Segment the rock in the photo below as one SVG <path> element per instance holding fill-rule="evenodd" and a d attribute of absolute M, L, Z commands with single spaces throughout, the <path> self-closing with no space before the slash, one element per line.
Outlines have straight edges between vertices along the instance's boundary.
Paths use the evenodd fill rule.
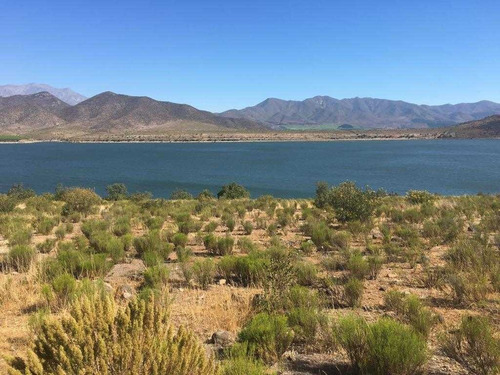
<path fill-rule="evenodd" d="M 105 282 L 104 284 L 104 288 L 106 291 L 106 292 L 111 294 L 113 292 L 114 288 L 110 284 Z"/>
<path fill-rule="evenodd" d="M 116 291 L 116 297 L 121 298 L 125 300 L 129 300 L 134 296 L 135 292 L 133 288 L 131 286 L 127 285 L 122 285 L 118 287 Z"/>
<path fill-rule="evenodd" d="M 226 279 L 220 279 L 219 281 L 219 285 L 226 285 L 226 281 L 227 283 Z"/>
<path fill-rule="evenodd" d="M 215 345 L 219 347 L 227 347 L 231 345 L 235 342 L 235 338 L 233 334 L 227 331 L 225 331 L 221 330 L 214 333 L 212 335 L 210 342 Z"/>

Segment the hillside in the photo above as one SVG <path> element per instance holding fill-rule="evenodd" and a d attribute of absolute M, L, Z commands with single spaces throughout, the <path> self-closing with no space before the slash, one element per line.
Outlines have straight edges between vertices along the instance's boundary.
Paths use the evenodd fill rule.
<path fill-rule="evenodd" d="M 500 104 L 487 101 L 483 101 L 475 103 L 466 103 L 453 105 L 449 104 L 436 106 L 418 105 L 401 101 L 368 98 L 336 99 L 326 96 L 317 96 L 303 101 L 287 101 L 279 99 L 270 98 L 252 107 L 248 107 L 241 110 L 230 110 L 222 113 L 223 116 L 245 118 L 266 123 L 274 127 L 286 127 L 292 125 L 339 125 L 348 124 L 355 127 L 388 129 L 405 128 L 431 128 L 451 125 L 474 120 L 500 113 Z"/>
<path fill-rule="evenodd" d="M 38 93 L 43 92 L 48 92 L 64 102 L 70 105 L 74 105 L 84 101 L 86 97 L 68 88 L 55 88 L 47 84 L 29 83 L 30 84 L 18 85 L 6 85 L 0 86 L 0 97 L 7 97 L 17 95 L 29 95 Z"/>
<path fill-rule="evenodd" d="M 233 119 L 215 115 L 206 111 L 202 111 L 188 105 L 157 101 L 147 97 L 136 97 L 117 94 L 110 92 L 104 92 L 73 106 L 68 105 L 47 92 L 30 95 L 19 95 L 0 99 L 0 132 L 5 134 L 28 135 L 41 138 L 107 134 L 154 134 L 172 131 L 211 131 L 234 130 L 260 130 L 265 129 L 263 125 L 247 119 Z"/>
<path fill-rule="evenodd" d="M 456 138 L 500 138 L 500 115 L 494 115 L 475 121 L 467 122 L 450 128 L 445 131 L 441 136 L 443 138 L 451 137 Z"/>

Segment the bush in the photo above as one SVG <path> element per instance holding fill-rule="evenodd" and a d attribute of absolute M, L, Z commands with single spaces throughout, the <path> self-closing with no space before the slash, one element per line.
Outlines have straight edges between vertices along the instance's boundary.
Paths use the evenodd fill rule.
<path fill-rule="evenodd" d="M 38 244 L 37 245 L 37 250 L 41 253 L 46 254 L 50 252 L 54 248 L 56 241 L 55 239 L 46 239 L 45 241 Z"/>
<path fill-rule="evenodd" d="M 177 233 L 173 235 L 172 239 L 172 243 L 177 247 L 184 247 L 187 245 L 188 239 L 187 235 L 183 233 Z"/>
<path fill-rule="evenodd" d="M 173 250 L 173 246 L 161 238 L 159 231 L 152 231 L 147 234 L 141 237 L 136 237 L 133 242 L 135 248 L 138 254 L 141 255 L 148 251 L 155 252 L 165 260 L 167 259 L 170 254 Z"/>
<path fill-rule="evenodd" d="M 344 299 L 347 305 L 351 307 L 355 307 L 360 306 L 363 294 L 364 288 L 362 281 L 356 278 L 350 278 L 344 286 Z"/>
<path fill-rule="evenodd" d="M 468 369 L 471 373 L 485 375 L 496 375 L 500 370 L 500 339 L 496 337 L 488 320 L 483 317 L 465 316 L 462 320 L 460 327 L 456 330 L 450 333 L 442 339 L 442 349 L 447 356 L 454 359 Z"/>
<path fill-rule="evenodd" d="M 222 199 L 235 199 L 248 198 L 250 197 L 250 193 L 242 186 L 234 182 L 227 185 L 224 185 L 221 190 L 217 193 L 217 198 Z"/>
<path fill-rule="evenodd" d="M 207 289 L 210 283 L 212 283 L 215 275 L 215 264 L 212 259 L 208 258 L 204 260 L 199 260 L 194 263 L 192 268 L 194 277 L 197 282 L 203 289 Z"/>
<path fill-rule="evenodd" d="M 31 228 L 27 227 L 19 227 L 8 235 L 9 245 L 11 246 L 24 245 L 28 245 L 30 241 L 32 236 L 32 232 Z"/>
<path fill-rule="evenodd" d="M 318 208 L 325 208 L 330 207 L 334 209 L 337 219 L 343 223 L 356 220 L 365 221 L 369 219 L 375 207 L 375 203 L 376 193 L 368 189 L 363 190 L 359 188 L 352 182 L 345 182 L 335 187 L 329 188 L 326 184 L 322 183 L 317 185 L 315 204 Z"/>
<path fill-rule="evenodd" d="M 57 220 L 44 216 L 43 215 L 36 223 L 36 228 L 37 232 L 44 235 L 48 235 L 57 224 Z"/>
<path fill-rule="evenodd" d="M 242 252 L 247 254 L 258 249 L 255 243 L 250 239 L 245 237 L 240 237 L 242 238 L 239 238 L 237 245 L 241 251 Z"/>
<path fill-rule="evenodd" d="M 0 194 L 0 213 L 7 213 L 13 211 L 16 205 L 17 201 L 12 197 L 10 197 L 4 194 Z"/>
<path fill-rule="evenodd" d="M 433 202 L 436 198 L 434 194 L 432 194 L 427 191 L 426 191 L 411 190 L 407 192 L 406 197 L 405 197 L 407 201 L 413 204 L 423 204 L 431 202 Z"/>
<path fill-rule="evenodd" d="M 60 240 L 64 239 L 64 238 L 66 234 L 66 227 L 64 225 L 60 225 L 55 231 L 55 234 L 57 239 Z"/>
<path fill-rule="evenodd" d="M 309 262 L 301 262 L 294 265 L 297 283 L 303 286 L 312 286 L 317 280 L 317 269 L 315 265 Z"/>
<path fill-rule="evenodd" d="M 169 270 L 167 267 L 159 265 L 161 266 L 154 266 L 149 268 L 144 271 L 144 283 L 145 287 L 155 288 L 156 289 L 160 289 L 168 284 L 169 278 Z"/>
<path fill-rule="evenodd" d="M 16 200 L 22 200 L 30 198 L 35 196 L 36 194 L 34 190 L 29 188 L 25 188 L 21 182 L 20 184 L 18 184 L 12 185 L 10 189 L 8 190 L 7 195 L 8 196 Z"/>
<path fill-rule="evenodd" d="M 131 233 L 131 226 L 129 217 L 119 217 L 115 222 L 113 226 L 113 232 L 116 236 L 120 237 L 125 235 Z"/>
<path fill-rule="evenodd" d="M 350 272 L 352 277 L 362 280 L 368 275 L 370 271 L 370 267 L 368 263 L 364 258 L 359 252 L 354 252 L 350 257 L 347 262 L 346 267 Z"/>
<path fill-rule="evenodd" d="M 62 210 L 65 215 L 75 212 L 86 214 L 90 213 L 92 207 L 98 204 L 101 200 L 99 196 L 92 190 L 83 188 L 70 188 L 65 190 L 62 194 L 62 200 L 66 203 Z"/>
<path fill-rule="evenodd" d="M 293 330 L 288 327 L 288 321 L 285 315 L 270 315 L 266 313 L 259 313 L 252 318 L 243 328 L 238 337 L 241 342 L 246 342 L 257 357 L 269 363 L 279 360 L 283 354 L 290 346 L 293 340 L 294 336 Z"/>
<path fill-rule="evenodd" d="M 251 234 L 253 230 L 253 226 L 252 222 L 248 221 L 245 221 L 243 224 L 243 228 L 246 235 L 250 235 Z"/>
<path fill-rule="evenodd" d="M 115 183 L 106 187 L 107 197 L 108 200 L 115 201 L 126 199 L 128 195 L 128 192 L 126 187 L 125 184 L 121 183 Z"/>
<path fill-rule="evenodd" d="M 339 321 L 335 330 L 338 342 L 346 352 L 353 366 L 362 373 L 377 375 L 407 375 L 418 373 L 427 360 L 427 343 L 410 328 L 391 319 L 383 318 L 372 324 L 367 324 L 364 319 L 347 315 Z"/>
<path fill-rule="evenodd" d="M 406 295 L 397 291 L 390 291 L 385 294 L 384 299 L 386 307 L 391 310 L 395 311 L 399 319 L 403 322 L 413 327 L 415 331 L 427 338 L 434 324 L 437 323 L 437 316 L 424 306 L 417 296 L 413 295 Z"/>
<path fill-rule="evenodd" d="M 217 244 L 218 255 L 228 255 L 232 254 L 234 245 L 234 239 L 230 236 L 226 236 L 218 239 Z"/>
<path fill-rule="evenodd" d="M 193 195 L 188 192 L 184 190 L 176 189 L 177 190 L 173 191 L 170 197 L 171 200 L 189 200 L 193 199 Z"/>
<path fill-rule="evenodd" d="M 211 233 L 207 235 L 206 235 L 203 240 L 204 245 L 208 252 L 215 254 L 217 253 L 217 246 L 218 244 L 217 237 L 216 237 Z"/>
<path fill-rule="evenodd" d="M 209 223 L 205 225 L 204 230 L 205 232 L 209 232 L 209 233 L 213 232 L 217 229 L 218 225 L 218 223 L 214 221 L 210 221 Z"/>
<path fill-rule="evenodd" d="M 28 271 L 31 265 L 35 258 L 36 253 L 30 246 L 24 245 L 17 245 L 10 249 L 7 259 L 9 265 L 19 272 L 24 272 Z"/>
<path fill-rule="evenodd" d="M 219 370 L 213 359 L 207 357 L 203 347 L 190 332 L 182 328 L 175 330 L 171 327 L 166 309 L 161 303 L 154 300 L 134 300 L 124 309 L 118 307 L 110 297 L 96 297 L 92 299 L 88 297 L 74 303 L 68 315 L 58 319 L 52 317 L 43 321 L 25 360 L 18 359 L 10 365 L 15 367 L 13 374 L 25 374 L 86 373 L 90 374 L 99 373 L 106 374 L 121 373 L 143 375 L 161 372 L 166 374 L 187 375 L 218 375 Z"/>

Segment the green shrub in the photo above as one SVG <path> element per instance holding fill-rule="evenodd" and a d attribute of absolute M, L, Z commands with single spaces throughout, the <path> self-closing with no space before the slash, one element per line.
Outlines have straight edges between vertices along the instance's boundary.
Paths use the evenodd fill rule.
<path fill-rule="evenodd" d="M 181 263 L 187 262 L 191 256 L 192 255 L 192 251 L 190 248 L 182 247 L 177 247 L 176 250 L 177 260 Z"/>
<path fill-rule="evenodd" d="M 128 217 L 123 216 L 118 218 L 115 222 L 113 226 L 113 232 L 116 236 L 120 237 L 125 235 L 131 233 L 131 229 L 130 218 Z"/>
<path fill-rule="evenodd" d="M 30 188 L 25 188 L 22 183 L 17 184 L 13 185 L 8 189 L 7 196 L 17 200 L 22 200 L 30 198 L 35 196 L 36 194 L 34 190 Z"/>
<path fill-rule="evenodd" d="M 55 231 L 55 234 L 57 239 L 60 240 L 64 239 L 64 238 L 66 234 L 66 227 L 64 225 L 60 225 Z"/>
<path fill-rule="evenodd" d="M 352 277 L 362 280 L 369 274 L 370 268 L 368 263 L 362 255 L 358 252 L 354 252 L 349 258 L 346 264 L 346 268 L 350 271 Z"/>
<path fill-rule="evenodd" d="M 101 200 L 99 196 L 92 190 L 83 188 L 70 188 L 65 190 L 62 194 L 61 199 L 65 202 L 65 206 L 63 208 L 63 214 L 66 216 L 71 213 L 76 212 L 84 214 L 88 214 L 92 210 L 93 206 L 97 205 Z"/>
<path fill-rule="evenodd" d="M 376 193 L 368 189 L 363 190 L 359 188 L 352 182 L 345 182 L 337 186 L 330 188 L 325 184 L 321 183 L 317 185 L 315 205 L 320 208 L 330 207 L 334 209 L 337 219 L 341 222 L 346 222 L 358 220 L 365 221 L 369 219 L 375 207 L 375 203 Z"/>
<path fill-rule="evenodd" d="M 174 246 L 179 247 L 184 247 L 187 245 L 188 239 L 187 235 L 183 233 L 177 233 L 173 235 L 172 240 Z"/>
<path fill-rule="evenodd" d="M 204 230 L 205 232 L 209 232 L 209 233 L 213 232 L 217 229 L 218 225 L 218 223 L 214 221 L 211 221 L 205 225 Z"/>
<path fill-rule="evenodd" d="M 56 240 L 54 239 L 46 239 L 45 241 L 38 244 L 37 245 L 37 250 L 41 253 L 46 254 L 50 252 L 55 246 Z"/>
<path fill-rule="evenodd" d="M 11 246 L 24 245 L 28 245 L 30 242 L 32 236 L 32 232 L 31 228 L 27 227 L 20 227 L 8 234 L 7 238 L 8 238 L 10 247 Z"/>
<path fill-rule="evenodd" d="M 437 321 L 437 316 L 424 306 L 417 296 L 413 295 L 406 295 L 397 291 L 390 291 L 385 294 L 384 301 L 387 309 L 395 311 L 399 319 L 413 327 L 415 331 L 426 337 L 428 337 L 432 327 Z"/>
<path fill-rule="evenodd" d="M 478 316 L 464 316 L 462 320 L 460 327 L 456 330 L 450 333 L 442 339 L 442 349 L 447 356 L 457 361 L 474 374 L 487 375 L 494 375 L 499 373 L 500 369 L 500 338 L 496 337 L 494 332 L 489 322 L 486 318 Z"/>
<path fill-rule="evenodd" d="M 115 201 L 126 199 L 128 195 L 128 192 L 126 187 L 125 184 L 121 183 L 116 183 L 109 185 L 106 187 L 107 197 L 108 200 Z"/>
<path fill-rule="evenodd" d="M 171 200 L 189 200 L 194 199 L 192 194 L 184 190 L 176 189 L 177 190 L 173 191 L 170 197 Z"/>
<path fill-rule="evenodd" d="M 347 316 L 339 320 L 336 330 L 337 340 L 340 345 L 346 352 L 354 368 L 364 374 L 383 375 L 407 375 L 418 373 L 427 360 L 427 345 L 425 340 L 410 328 L 391 319 L 383 318 L 372 324 L 367 324 L 364 319 L 351 316 Z"/>
<path fill-rule="evenodd" d="M 213 253 L 211 254 L 216 254 L 218 249 L 217 248 L 218 242 L 216 237 L 211 233 L 210 233 L 204 237 L 203 241 L 204 245 L 208 252 Z"/>
<path fill-rule="evenodd" d="M 368 256 L 367 258 L 369 270 L 369 274 L 371 279 L 377 279 L 378 276 L 382 268 L 384 263 L 383 258 L 379 255 Z"/>
<path fill-rule="evenodd" d="M 237 247 L 238 246 L 240 250 L 240 251 L 247 254 L 258 249 L 255 243 L 249 238 L 245 237 L 242 237 L 238 239 Z"/>
<path fill-rule="evenodd" d="M 234 245 L 234 239 L 230 236 L 226 236 L 218 239 L 217 244 L 218 255 L 228 255 L 232 254 Z"/>
<path fill-rule="evenodd" d="M 312 255 L 312 254 L 314 251 L 314 243 L 311 241 L 303 241 L 301 244 L 300 248 L 304 255 Z"/>
<path fill-rule="evenodd" d="M 243 224 L 243 228 L 246 235 L 250 235 L 254 229 L 253 226 L 252 222 L 248 221 L 245 221 Z"/>
<path fill-rule="evenodd" d="M 8 264 L 12 267 L 19 272 L 24 272 L 28 271 L 35 258 L 36 254 L 33 248 L 29 246 L 25 245 L 16 245 L 10 249 L 7 258 Z"/>
<path fill-rule="evenodd" d="M 285 315 L 270 315 L 266 313 L 259 313 L 252 318 L 242 329 L 238 337 L 240 341 L 248 343 L 249 348 L 253 350 L 255 355 L 262 360 L 270 363 L 279 360 L 283 354 L 290 346 L 293 340 L 294 336 L 293 330 L 288 327 L 288 321 Z"/>
<path fill-rule="evenodd" d="M 14 209 L 16 205 L 17 201 L 12 197 L 10 197 L 4 194 L 0 194 L 0 213 L 5 213 L 12 212 Z"/>
<path fill-rule="evenodd" d="M 192 268 L 194 277 L 197 282 L 203 289 L 207 289 L 208 287 L 213 281 L 215 274 L 215 264 L 212 259 L 208 258 L 204 260 L 199 260 L 194 263 Z"/>
<path fill-rule="evenodd" d="M 344 299 L 347 305 L 351 307 L 355 307 L 360 306 L 364 290 L 363 282 L 356 278 L 350 278 L 344 286 Z"/>
<path fill-rule="evenodd" d="M 167 267 L 159 265 L 161 266 L 156 266 L 150 267 L 144 271 L 144 286 L 152 288 L 160 289 L 168 284 L 169 278 L 169 270 Z"/>
<path fill-rule="evenodd" d="M 299 262 L 294 265 L 295 270 L 296 280 L 299 285 L 306 286 L 312 286 L 317 280 L 317 269 L 315 265 L 309 262 Z"/>
<path fill-rule="evenodd" d="M 219 374 L 219 370 L 213 359 L 207 357 L 205 350 L 191 333 L 182 328 L 175 330 L 170 326 L 167 310 L 158 300 L 133 300 L 123 309 L 115 305 L 112 298 L 104 297 L 86 298 L 75 302 L 71 308 L 68 316 L 57 318 L 51 317 L 43 321 L 25 360 L 19 359 L 10 364 L 15 367 L 12 374 L 72 374 L 76 372 L 88 374 L 111 374 L 116 373 L 146 375 L 161 372 L 166 374 L 187 375 L 212 375 Z"/>
<path fill-rule="evenodd" d="M 250 197 L 250 193 L 242 186 L 234 182 L 223 186 L 221 190 L 217 193 L 217 198 L 222 199 L 235 199 L 248 198 Z"/>
<path fill-rule="evenodd" d="M 139 255 L 141 255 L 146 252 L 149 251 L 157 253 L 162 259 L 166 260 L 174 249 L 172 244 L 170 244 L 161 238 L 160 232 L 156 231 L 152 231 L 141 237 L 136 237 L 133 242 L 134 247 Z"/>
<path fill-rule="evenodd" d="M 42 292 L 49 306 L 51 305 L 56 306 L 60 308 L 67 305 L 75 296 L 76 294 L 77 283 L 73 275 L 66 273 L 57 276 L 52 280 L 50 284 L 43 287 Z"/>
<path fill-rule="evenodd" d="M 55 219 L 44 216 L 43 215 L 36 223 L 36 228 L 37 232 L 44 235 L 48 235 L 57 224 L 57 222 Z"/>
<path fill-rule="evenodd" d="M 405 197 L 407 201 L 413 204 L 423 204 L 427 203 L 432 202 L 436 199 L 436 196 L 426 191 L 411 190 L 409 191 L 408 191 Z"/>

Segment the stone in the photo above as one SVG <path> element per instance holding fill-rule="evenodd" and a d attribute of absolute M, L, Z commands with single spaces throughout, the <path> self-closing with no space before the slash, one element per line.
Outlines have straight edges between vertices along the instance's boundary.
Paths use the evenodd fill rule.
<path fill-rule="evenodd" d="M 220 279 L 219 281 L 219 285 L 226 285 L 227 282 L 226 279 Z"/>
<path fill-rule="evenodd" d="M 222 347 L 226 347 L 231 345 L 235 342 L 235 338 L 233 334 L 227 331 L 220 330 L 212 334 L 211 341 L 211 343 L 217 346 Z"/>

